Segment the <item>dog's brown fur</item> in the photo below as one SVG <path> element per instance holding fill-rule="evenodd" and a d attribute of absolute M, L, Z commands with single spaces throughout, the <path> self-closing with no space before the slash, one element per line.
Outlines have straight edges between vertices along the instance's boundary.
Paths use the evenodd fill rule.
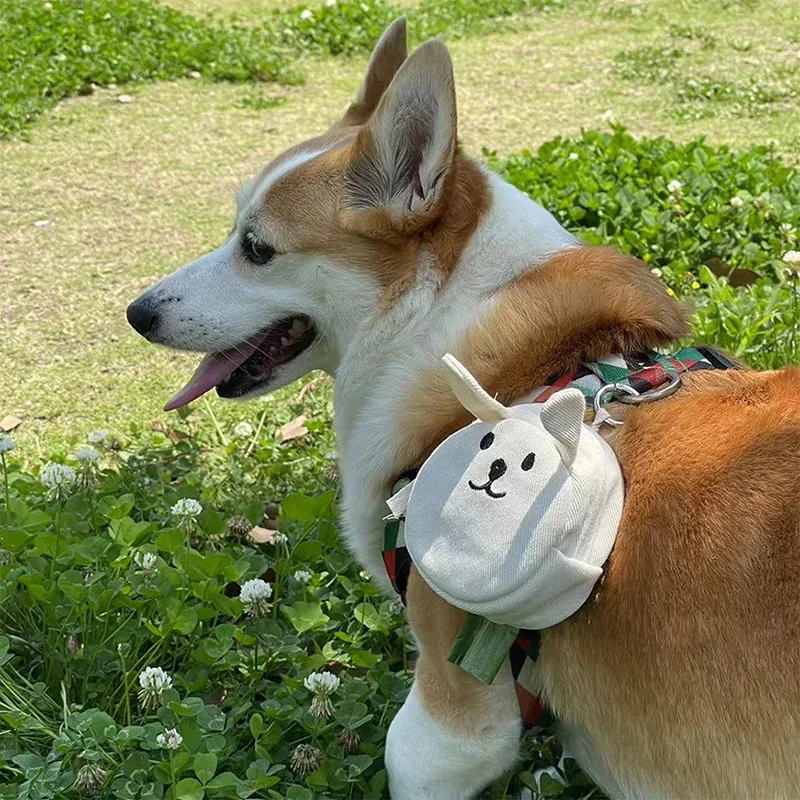
<path fill-rule="evenodd" d="M 499 396 L 504 404 L 518 399 L 551 377 L 576 369 L 582 361 L 598 359 L 611 353 L 634 352 L 665 345 L 688 334 L 687 310 L 669 297 L 663 286 L 639 260 L 610 248 L 586 246 L 563 252 L 544 265 L 521 276 L 500 293 L 494 313 L 473 327 L 456 354 L 490 394 Z M 440 370 L 424 374 L 406 404 L 402 428 L 409 432 L 404 453 L 406 469 L 420 463 L 443 438 L 468 423 L 471 417 L 452 395 Z"/>
<path fill-rule="evenodd" d="M 599 590 L 579 614 L 543 634 L 538 670 L 542 695 L 561 720 L 578 723 L 605 746 L 607 756 L 623 768 L 620 777 L 650 790 L 669 797 L 800 796 L 800 769 L 789 751 L 800 740 L 796 710 L 800 705 L 800 502 L 796 488 L 800 474 L 800 368 L 772 372 L 693 373 L 674 397 L 629 413 L 615 444 L 627 481 L 626 509 L 619 537 Z M 496 313 L 464 344 L 465 361 L 485 385 L 508 401 L 586 358 L 664 344 L 685 332 L 685 314 L 638 262 L 605 249 L 581 248 L 529 274 L 504 293 Z M 480 721 L 487 690 L 446 659 L 464 615 L 441 600 L 412 572 L 408 594 L 410 620 L 422 648 L 416 676 L 428 710 L 456 730 L 468 730 Z M 431 374 L 409 408 L 410 462 L 466 421 Z"/>
<path fill-rule="evenodd" d="M 544 694 L 558 715 L 576 720 L 604 742 L 609 756 L 640 776 L 658 776 L 661 782 L 652 788 L 662 795 L 730 798 L 734 796 L 800 797 L 800 769 L 793 752 L 800 735 L 797 712 L 800 702 L 800 502 L 796 488 L 800 471 L 800 368 L 770 373 L 740 372 L 692 375 L 678 395 L 629 415 L 616 446 L 627 481 L 626 508 L 618 539 L 597 597 L 578 615 L 544 634 L 540 672 Z"/>

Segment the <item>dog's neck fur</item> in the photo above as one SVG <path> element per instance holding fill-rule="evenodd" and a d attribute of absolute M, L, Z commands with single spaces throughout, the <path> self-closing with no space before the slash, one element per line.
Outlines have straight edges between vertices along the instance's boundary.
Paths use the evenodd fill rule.
<path fill-rule="evenodd" d="M 389 310 L 370 313 L 344 351 L 336 371 L 335 418 L 343 486 L 344 525 L 349 544 L 356 557 L 379 581 L 384 579 L 381 559 L 382 519 L 386 515 L 385 497 L 393 479 L 407 466 L 407 431 L 402 430 L 403 409 L 422 372 L 437 369 L 442 356 L 449 350 L 457 350 L 470 327 L 493 309 L 499 292 L 518 277 L 551 259 L 555 254 L 580 245 L 547 211 L 497 176 L 486 174 L 490 205 L 464 249 L 452 274 L 445 280 L 428 247 L 420 248 L 415 282 Z"/>

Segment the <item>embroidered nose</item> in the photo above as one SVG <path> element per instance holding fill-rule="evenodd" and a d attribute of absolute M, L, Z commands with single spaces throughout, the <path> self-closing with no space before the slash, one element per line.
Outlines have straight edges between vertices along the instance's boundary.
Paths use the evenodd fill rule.
<path fill-rule="evenodd" d="M 507 467 L 505 461 L 502 459 L 497 459 L 491 464 L 489 474 L 490 481 L 495 481 L 505 474 Z"/>

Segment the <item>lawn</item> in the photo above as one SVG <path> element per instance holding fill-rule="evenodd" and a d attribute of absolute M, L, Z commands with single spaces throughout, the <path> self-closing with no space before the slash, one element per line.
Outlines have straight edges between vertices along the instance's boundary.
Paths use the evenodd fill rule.
<path fill-rule="evenodd" d="M 97 426 L 126 430 L 130 419 L 160 420 L 162 401 L 176 386 L 176 373 L 188 374 L 194 359 L 150 348 L 127 328 L 122 310 L 127 301 L 158 277 L 217 244 L 229 229 L 235 186 L 275 154 L 334 120 L 356 91 L 366 57 L 326 59 L 312 55 L 301 58 L 306 85 L 227 83 L 188 79 L 98 91 L 90 96 L 66 100 L 25 132 L 29 140 L 0 142 L 0 224 L 4 286 L 0 300 L 4 330 L 3 372 L 15 376 L 3 395 L 0 413 L 12 413 L 28 422 L 19 435 L 50 441 L 82 436 Z M 459 91 L 461 134 L 466 147 L 478 154 L 483 146 L 504 154 L 535 147 L 556 134 L 575 135 L 583 128 L 606 128 L 602 115 L 609 110 L 636 135 L 664 134 L 684 141 L 704 132 L 711 140 L 740 147 L 777 139 L 779 153 L 791 159 L 800 147 L 796 96 L 742 109 L 727 101 L 706 102 L 708 117 L 686 122 L 677 90 L 666 79 L 644 84 L 624 77 L 616 67 L 619 54 L 657 45 L 687 51 L 677 68 L 682 76 L 719 74 L 738 83 L 800 65 L 792 35 L 796 28 L 798 3 L 741 4 L 730 14 L 721 3 L 584 4 L 517 19 L 501 32 L 452 41 Z M 211 401 L 217 414 L 229 424 L 256 411 Z M 675 35 L 675 26 L 707 31 L 715 46 L 704 48 L 700 40 Z M 120 93 L 134 97 L 130 104 L 115 102 Z M 749 31 L 749 51 L 741 51 L 745 32 Z"/>
<path fill-rule="evenodd" d="M 174 8 L 178 27 L 149 33 L 136 11 L 130 19 L 153 46 L 146 70 L 135 47 L 122 60 L 99 60 L 70 32 L 76 66 L 21 59 L 34 73 L 28 85 L 8 78 L 0 55 L 0 97 L 21 98 L 24 86 L 51 86 L 65 99 L 38 104 L 34 120 L 5 109 L 20 125 L 0 145 L 0 415 L 21 419 L 0 478 L 0 658 L 0 797 L 78 798 L 74 783 L 103 777 L 102 797 L 335 797 L 384 797 L 383 736 L 407 686 L 411 644 L 395 602 L 382 597 L 338 544 L 334 498 L 337 485 L 328 380 L 244 405 L 204 399 L 186 416 L 164 415 L 160 407 L 194 367 L 196 358 L 153 348 L 127 328 L 123 309 L 146 285 L 219 243 L 229 230 L 237 185 L 277 153 L 335 121 L 357 90 L 372 29 L 394 10 L 382 4 L 313 6 L 311 21 L 297 8 L 271 0 L 182 0 L 156 5 L 141 1 L 149 16 Z M 416 36 L 441 32 L 455 61 L 462 142 L 590 241 L 612 243 L 643 258 L 698 309 L 696 338 L 717 342 L 765 368 L 797 360 L 797 283 L 784 254 L 800 249 L 800 124 L 800 0 L 763 2 L 578 0 L 551 4 L 496 0 L 405 4 Z M 511 796 L 523 784 L 546 796 L 581 796 L 591 791 L 570 771 L 567 790 L 532 772 L 557 758 L 557 744 L 548 737 L 526 740 L 521 771 L 490 790 L 492 798 Z M 328 669 L 338 676 L 331 717 L 313 715 L 305 677 Z M 262 577 L 272 589 L 268 610 L 257 597 L 245 605 L 231 587 Z M 147 666 L 166 669 L 172 684 L 137 697 L 139 675 Z M 61 488 L 41 467 L 51 460 L 77 470 Z M 248 40 L 256 48 L 210 65 L 203 60 Z M 275 50 L 263 33 L 277 18 L 290 31 Z M 288 440 L 275 432 L 303 415 L 306 432 Z M 92 453 L 75 458 L 91 431 L 108 431 Z M 200 516 L 171 510 L 184 497 L 200 502 Z M 114 74 L 130 82 L 92 88 L 92 76 Z M 157 738 L 174 727 L 183 741 L 174 751 Z M 60 0 L 41 18 L 47 20 L 81 4 Z M 266 60 L 275 66 L 265 81 L 251 77 Z M 101 22 L 93 34 L 114 50 Z M 59 32 L 47 44 L 58 56 Z"/>

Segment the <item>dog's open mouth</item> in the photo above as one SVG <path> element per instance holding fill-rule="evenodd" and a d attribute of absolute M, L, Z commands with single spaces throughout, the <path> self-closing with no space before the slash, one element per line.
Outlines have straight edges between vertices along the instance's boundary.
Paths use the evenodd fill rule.
<path fill-rule="evenodd" d="M 229 398 L 240 397 L 270 380 L 277 367 L 289 363 L 310 346 L 316 337 L 316 331 L 311 320 L 302 315 L 282 320 L 264 329 L 247 341 L 226 350 L 207 354 L 203 359 L 191 379 L 165 406 L 165 411 L 177 409 L 191 402 L 215 387 L 220 397 Z"/>

